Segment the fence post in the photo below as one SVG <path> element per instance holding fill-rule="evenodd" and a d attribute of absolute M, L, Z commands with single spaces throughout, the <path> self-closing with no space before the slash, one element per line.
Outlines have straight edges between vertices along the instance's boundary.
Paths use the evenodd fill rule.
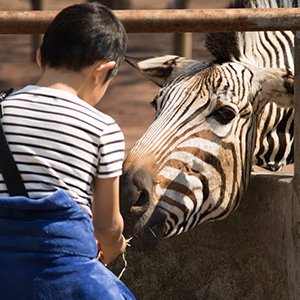
<path fill-rule="evenodd" d="M 300 31 L 297 31 L 295 37 L 295 48 L 294 52 L 295 70 L 294 84 L 295 82 L 294 91 L 294 109 L 295 107 L 294 124 L 295 139 L 294 146 L 294 166 L 293 189 L 293 220 L 291 220 L 293 239 L 291 242 L 291 252 L 296 254 L 291 257 L 290 266 L 288 271 L 289 275 L 289 284 L 290 282 L 289 291 L 289 299 L 294 300 L 300 299 L 300 155 L 300 87 Z"/>
<path fill-rule="evenodd" d="M 174 54 L 177 55 L 192 58 L 192 33 L 188 32 L 184 33 L 174 33 L 173 41 L 174 49 Z M 177 9 L 184 9 L 188 8 L 188 0 L 174 0 L 174 4 L 173 2 L 172 8 Z"/>
<path fill-rule="evenodd" d="M 31 57 L 32 55 L 32 61 L 35 61 L 36 57 L 36 50 L 40 47 L 41 41 L 41 35 L 37 34 L 33 34 L 32 37 L 32 52 Z M 44 1 L 42 0 L 31 0 L 31 4 L 32 10 L 43 10 L 44 6 Z"/>

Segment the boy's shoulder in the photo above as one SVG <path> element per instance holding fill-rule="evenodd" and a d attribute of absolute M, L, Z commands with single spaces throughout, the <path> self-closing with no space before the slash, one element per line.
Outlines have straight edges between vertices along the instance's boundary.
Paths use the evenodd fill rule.
<path fill-rule="evenodd" d="M 46 87 L 42 87 L 33 85 L 29 85 L 25 87 L 10 94 L 6 99 L 24 99 L 42 101 L 46 101 L 51 105 L 60 107 L 67 106 L 71 110 L 76 111 L 84 115 L 89 115 L 90 117 L 98 119 L 103 122 L 108 123 L 115 123 L 115 120 L 109 115 L 92 106 L 81 99 L 77 96 L 69 92 L 61 90 Z"/>

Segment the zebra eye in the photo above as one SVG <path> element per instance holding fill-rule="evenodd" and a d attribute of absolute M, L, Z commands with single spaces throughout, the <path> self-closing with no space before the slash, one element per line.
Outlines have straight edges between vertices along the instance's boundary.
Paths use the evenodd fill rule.
<path fill-rule="evenodd" d="M 228 106 L 223 106 L 212 113 L 212 115 L 220 124 L 224 125 L 228 124 L 236 115 L 236 113 L 235 111 L 232 107 Z"/>

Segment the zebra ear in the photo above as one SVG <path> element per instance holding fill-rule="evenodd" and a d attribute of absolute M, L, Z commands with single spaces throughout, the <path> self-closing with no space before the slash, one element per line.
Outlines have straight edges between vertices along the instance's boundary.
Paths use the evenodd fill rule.
<path fill-rule="evenodd" d="M 293 106 L 294 102 L 293 98 L 294 90 L 294 75 L 291 70 L 276 68 L 272 68 L 268 69 L 264 68 L 259 70 L 256 74 L 259 78 L 261 86 L 261 92 L 259 97 L 262 104 L 266 104 L 269 102 L 273 102 L 280 107 L 288 108 Z"/>
<path fill-rule="evenodd" d="M 148 58 L 139 58 L 141 59 L 126 56 L 125 61 L 136 69 L 147 78 L 156 84 L 161 87 L 168 82 L 172 80 L 178 76 L 184 73 L 191 67 L 197 65 L 205 67 L 209 64 L 207 63 L 202 63 L 198 61 L 183 57 L 172 55 L 166 55 L 164 56 Z"/>

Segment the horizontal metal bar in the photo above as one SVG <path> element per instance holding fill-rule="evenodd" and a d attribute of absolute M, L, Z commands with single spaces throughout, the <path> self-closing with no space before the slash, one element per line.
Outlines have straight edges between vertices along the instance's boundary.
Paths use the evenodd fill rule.
<path fill-rule="evenodd" d="M 118 18 L 122 21 L 128 33 L 149 33 L 158 32 L 162 33 L 171 32 L 222 32 L 245 31 L 289 30 L 300 30 L 300 8 L 273 8 L 271 9 L 204 9 L 150 10 L 118 10 L 114 11 Z M 46 29 L 58 12 L 56 11 L 0 11 L 0 34 L 39 34 L 44 33 Z"/>

